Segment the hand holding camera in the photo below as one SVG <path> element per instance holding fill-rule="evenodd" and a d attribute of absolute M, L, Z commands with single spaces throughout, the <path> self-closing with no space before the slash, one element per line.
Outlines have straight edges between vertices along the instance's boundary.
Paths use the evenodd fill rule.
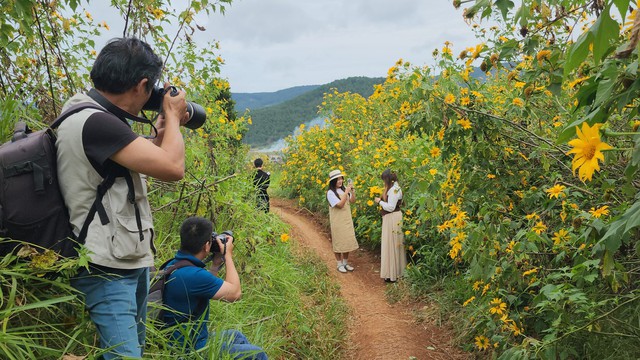
<path fill-rule="evenodd" d="M 217 246 L 213 243 L 211 247 L 211 252 L 218 252 L 222 254 L 222 255 L 226 255 L 227 253 L 231 254 L 233 249 L 233 234 L 231 230 L 227 230 L 220 234 L 212 233 L 212 241 L 217 242 Z"/>
<path fill-rule="evenodd" d="M 164 87 L 153 87 L 150 98 L 143 107 L 143 110 L 155 111 L 159 113 L 163 112 L 166 115 L 171 113 L 175 114 L 181 120 L 180 124 L 191 129 L 196 129 L 202 126 L 206 120 L 206 112 L 202 106 L 193 102 L 185 100 L 185 92 L 179 90 L 170 84 L 165 82 Z"/>
<path fill-rule="evenodd" d="M 213 232 L 211 236 L 210 255 L 202 261 L 205 263 L 212 262 L 211 269 L 216 272 L 225 264 L 225 257 L 227 256 L 232 257 L 233 245 L 233 235 L 232 231 L 228 230 L 220 234 Z"/>

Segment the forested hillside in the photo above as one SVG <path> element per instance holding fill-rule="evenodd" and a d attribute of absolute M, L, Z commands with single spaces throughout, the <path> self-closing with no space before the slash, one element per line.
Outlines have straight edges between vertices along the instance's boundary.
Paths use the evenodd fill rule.
<path fill-rule="evenodd" d="M 252 110 L 250 114 L 252 123 L 243 141 L 253 146 L 264 146 L 290 135 L 296 126 L 307 122 L 318 116 L 318 107 L 323 101 L 324 94 L 334 89 L 342 93 L 347 92 L 360 95 L 366 98 L 373 94 L 375 85 L 383 83 L 384 78 L 352 77 L 339 80 L 321 86 L 280 104 L 264 108 Z"/>
<path fill-rule="evenodd" d="M 232 99 L 236 102 L 235 110 L 241 114 L 248 109 L 255 109 L 278 104 L 294 98 L 304 93 L 318 88 L 321 85 L 305 85 L 285 89 L 274 92 L 244 93 L 232 93 Z"/>

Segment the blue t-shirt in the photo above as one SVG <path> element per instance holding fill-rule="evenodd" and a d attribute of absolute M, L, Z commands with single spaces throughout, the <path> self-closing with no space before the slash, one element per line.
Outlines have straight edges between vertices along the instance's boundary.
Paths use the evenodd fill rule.
<path fill-rule="evenodd" d="M 208 338 L 209 300 L 216 294 L 223 284 L 223 280 L 215 276 L 205 269 L 205 264 L 192 255 L 178 251 L 174 260 L 168 263 L 167 267 L 177 261 L 185 259 L 190 261 L 196 266 L 187 266 L 176 270 L 170 275 L 165 284 L 164 297 L 164 304 L 174 311 L 165 311 L 163 321 L 169 326 L 180 324 L 173 333 L 173 339 L 178 347 L 186 346 L 188 348 L 199 349 L 205 346 Z M 189 315 L 194 313 L 202 301 L 206 304 L 203 315 L 198 319 L 191 319 Z M 188 331 L 188 344 L 183 342 Z"/>

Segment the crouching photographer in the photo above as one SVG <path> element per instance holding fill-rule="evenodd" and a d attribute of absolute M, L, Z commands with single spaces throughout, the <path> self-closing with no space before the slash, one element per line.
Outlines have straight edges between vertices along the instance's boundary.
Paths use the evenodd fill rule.
<path fill-rule="evenodd" d="M 226 330 L 219 334 L 209 334 L 208 327 L 210 299 L 232 302 L 239 300 L 241 296 L 241 283 L 233 259 L 234 239 L 230 231 L 219 235 L 214 233 L 212 223 L 203 217 L 189 217 L 182 224 L 180 230 L 180 250 L 176 253 L 175 258 L 166 265 L 168 267 L 179 261 L 185 260 L 194 265 L 181 267 L 172 272 L 166 282 L 164 293 L 164 305 L 171 310 L 163 312 L 163 320 L 166 326 L 174 328 L 172 335 L 173 347 L 185 352 L 190 352 L 204 348 L 209 337 L 221 338 L 223 342 L 222 351 L 230 354 L 236 359 L 267 359 L 267 356 L 261 348 L 251 344 L 243 334 L 236 330 Z M 218 277 L 218 272 L 223 266 L 227 267 L 224 280 Z M 207 271 L 206 267 L 208 261 L 212 262 Z M 214 359 L 223 355 L 212 354 Z"/>

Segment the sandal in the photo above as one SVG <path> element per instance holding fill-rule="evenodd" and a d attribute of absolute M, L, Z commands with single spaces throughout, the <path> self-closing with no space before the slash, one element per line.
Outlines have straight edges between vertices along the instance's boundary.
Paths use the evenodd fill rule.
<path fill-rule="evenodd" d="M 342 265 L 344 266 L 346 270 L 350 271 L 354 271 L 356 269 L 348 264 L 344 264 L 346 265 Z"/>

